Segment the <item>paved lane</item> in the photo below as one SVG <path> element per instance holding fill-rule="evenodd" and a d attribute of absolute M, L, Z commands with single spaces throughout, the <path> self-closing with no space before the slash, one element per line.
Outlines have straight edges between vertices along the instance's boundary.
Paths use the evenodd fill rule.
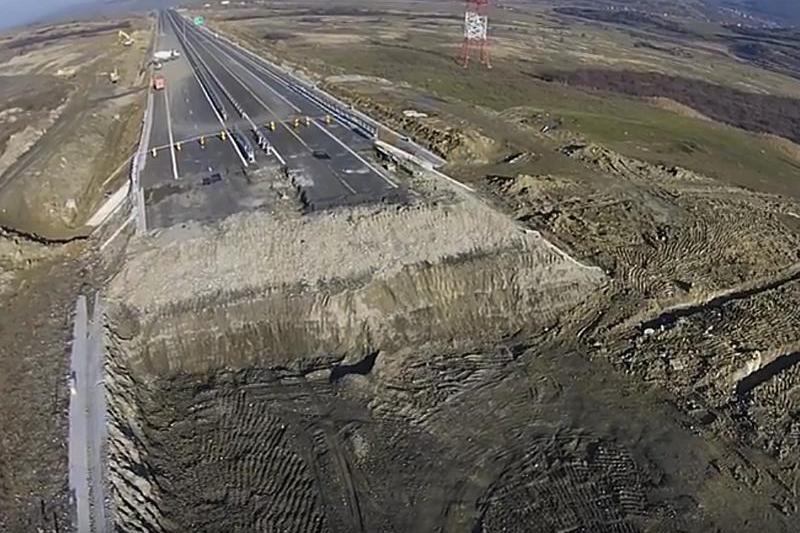
<path fill-rule="evenodd" d="M 158 74 L 165 77 L 167 88 L 154 94 L 153 123 L 149 143 L 148 157 L 142 177 L 142 183 L 146 190 L 166 185 L 172 180 L 199 180 L 213 172 L 221 171 L 234 172 L 241 170 L 241 161 L 230 141 L 221 137 L 225 127 L 211 105 L 192 68 L 168 18 L 164 13 L 161 17 L 162 33 L 159 40 L 159 50 L 175 49 L 181 52 L 181 58 L 164 63 Z M 172 170 L 172 156 L 174 152 L 177 179 Z"/>
<path fill-rule="evenodd" d="M 189 48 L 201 56 L 204 62 L 253 121 L 260 126 L 272 120 L 278 122 L 280 126 L 275 132 L 268 135 L 270 141 L 285 159 L 297 185 L 301 187 L 306 201 L 312 209 L 345 204 L 353 204 L 392 198 L 402 195 L 395 183 L 357 150 L 371 150 L 371 142 L 336 123 L 326 124 L 323 118 L 326 113 L 315 103 L 291 90 L 262 66 L 231 46 L 189 25 L 173 13 L 172 21 L 185 35 Z M 294 118 L 300 118 L 300 126 L 296 128 L 292 125 Z M 306 125 L 306 117 L 310 117 L 310 124 Z"/>

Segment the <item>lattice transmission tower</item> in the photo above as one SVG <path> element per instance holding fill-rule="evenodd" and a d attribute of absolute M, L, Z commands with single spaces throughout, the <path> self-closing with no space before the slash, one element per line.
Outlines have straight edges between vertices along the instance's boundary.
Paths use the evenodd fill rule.
<path fill-rule="evenodd" d="M 478 48 L 480 55 L 480 62 L 488 68 L 491 68 L 489 40 L 488 39 L 488 22 L 489 0 L 466 0 L 466 6 L 464 18 L 464 39 L 459 59 L 459 61 L 464 68 L 468 67 L 470 59 L 474 51 Z"/>

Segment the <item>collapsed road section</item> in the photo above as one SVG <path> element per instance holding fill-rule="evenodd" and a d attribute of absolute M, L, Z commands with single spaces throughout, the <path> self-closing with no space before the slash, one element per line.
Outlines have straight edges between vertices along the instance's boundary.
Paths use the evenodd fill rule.
<path fill-rule="evenodd" d="M 225 41 L 190 25 L 173 11 L 160 14 L 160 46 L 173 52 L 174 58 L 160 66 L 151 89 L 153 101 L 153 124 L 143 150 L 147 155 L 140 179 L 145 199 L 147 226 L 157 228 L 187 221 L 214 221 L 245 209 L 271 209 L 285 196 L 287 186 L 303 210 L 316 211 L 342 206 L 405 201 L 406 191 L 372 160 L 373 140 L 367 129 L 373 127 L 354 118 L 347 121 L 328 104 L 308 93 L 300 92 L 296 84 L 277 76 L 258 61 Z"/>
<path fill-rule="evenodd" d="M 510 220 L 472 199 L 391 209 L 359 208 L 315 216 L 295 214 L 277 218 L 259 213 L 238 214 L 215 228 L 172 228 L 152 242 L 142 242 L 110 287 L 108 317 L 111 334 L 109 360 L 110 469 L 117 528 L 122 531 L 257 530 L 278 526 L 288 531 L 380 531 L 385 517 L 375 509 L 392 508 L 412 522 L 415 508 L 397 505 L 414 490 L 395 477 L 394 496 L 369 490 L 375 476 L 394 468 L 394 461 L 382 462 L 387 447 L 398 446 L 419 454 L 428 447 L 419 425 L 448 408 L 435 402 L 388 413 L 378 390 L 373 403 L 365 378 L 378 376 L 375 387 L 421 355 L 474 350 L 488 371 L 496 366 L 490 353 L 495 340 L 529 330 L 543 331 L 565 320 L 574 306 L 606 281 L 604 274 L 561 255 L 536 234 L 523 231 Z M 417 509 L 426 520 L 442 511 L 429 501 Z M 371 440 L 381 432 L 395 432 L 395 438 Z M 379 432 L 364 438 L 354 436 L 370 427 Z M 422 522 L 403 530 L 427 530 Z M 451 392 L 471 385 L 467 379 Z"/>

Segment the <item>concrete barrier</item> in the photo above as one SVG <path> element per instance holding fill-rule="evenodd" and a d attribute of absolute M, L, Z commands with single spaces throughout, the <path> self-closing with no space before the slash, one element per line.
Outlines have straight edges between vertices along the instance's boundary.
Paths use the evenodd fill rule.
<path fill-rule="evenodd" d="M 122 206 L 129 194 L 131 187 L 131 182 L 127 181 L 115 192 L 103 204 L 86 223 L 86 225 L 95 228 L 103 224 Z"/>

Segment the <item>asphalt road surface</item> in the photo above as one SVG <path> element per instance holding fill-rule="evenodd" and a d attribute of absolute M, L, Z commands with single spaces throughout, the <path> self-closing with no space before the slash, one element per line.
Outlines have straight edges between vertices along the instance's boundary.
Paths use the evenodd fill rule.
<path fill-rule="evenodd" d="M 256 177 L 266 168 L 296 189 L 308 210 L 324 209 L 337 206 L 402 199 L 405 194 L 385 172 L 369 159 L 373 142 L 338 122 L 312 100 L 292 89 L 291 82 L 269 64 L 247 54 L 209 32 L 196 28 L 173 12 L 161 12 L 158 26 L 157 50 L 179 50 L 181 57 L 164 63 L 158 74 L 166 79 L 166 89 L 154 92 L 152 113 L 153 123 L 148 141 L 147 158 L 141 176 L 146 205 L 148 227 L 165 226 L 192 219 L 199 220 L 219 218 L 241 210 L 267 205 L 274 192 Z M 241 143 L 235 140 L 237 131 L 252 148 L 255 161 L 251 161 Z M 258 147 L 254 130 L 259 128 L 269 146 L 268 151 Z"/>
<path fill-rule="evenodd" d="M 74 526 L 75 531 L 101 533 L 107 530 L 105 476 L 106 409 L 103 364 L 104 358 L 102 302 L 96 293 L 90 322 L 86 297 L 82 295 L 77 300 L 75 313 L 71 359 L 68 456 L 70 490 L 75 507 Z"/>

